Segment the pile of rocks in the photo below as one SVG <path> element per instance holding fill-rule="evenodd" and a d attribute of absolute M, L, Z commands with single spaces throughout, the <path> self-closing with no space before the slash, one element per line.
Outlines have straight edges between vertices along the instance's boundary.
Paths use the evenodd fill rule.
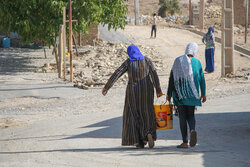
<path fill-rule="evenodd" d="M 141 15 L 139 18 L 139 23 L 145 25 L 147 25 L 152 24 L 153 20 L 153 16 L 147 15 Z M 128 24 L 133 25 L 135 24 L 135 18 L 129 17 L 127 17 L 125 18 L 128 23 Z M 157 23 L 158 22 L 164 22 L 164 18 L 163 18 L 160 16 L 156 16 Z"/>
<path fill-rule="evenodd" d="M 244 27 L 241 25 L 237 24 L 236 26 L 235 24 L 234 30 L 234 34 L 238 34 L 245 33 L 245 27 Z M 248 33 L 250 32 L 248 31 L 247 31 Z M 249 25 L 249 27 L 250 27 L 250 26 Z"/>
<path fill-rule="evenodd" d="M 204 13 L 204 16 L 207 18 L 221 18 L 222 16 L 222 10 L 220 6 L 216 6 L 212 5 L 210 6 L 206 6 Z"/>
<path fill-rule="evenodd" d="M 166 18 L 166 22 L 170 22 L 178 24 L 183 24 L 189 21 L 189 17 L 181 16 L 169 16 Z"/>
<path fill-rule="evenodd" d="M 153 20 L 153 16 L 146 15 L 142 15 L 141 18 L 141 22 L 142 20 L 143 25 L 147 25 L 152 24 Z M 163 22 L 164 20 L 165 19 L 160 16 L 156 16 L 156 21 L 159 22 Z"/>
<path fill-rule="evenodd" d="M 86 46 L 78 50 L 80 51 L 79 56 L 75 62 L 77 64 L 75 71 L 74 80 L 75 86 L 81 88 L 86 89 L 89 87 L 94 87 L 98 86 L 105 85 L 109 78 L 113 73 L 128 57 L 127 52 L 127 47 L 131 44 L 123 43 L 117 43 L 103 42 L 98 42 L 98 43 L 95 47 L 91 46 Z M 149 57 L 153 62 L 157 71 L 161 71 L 163 66 L 161 59 L 158 52 L 155 49 L 139 45 L 138 46 L 141 51 L 143 55 Z M 128 79 L 127 74 L 124 74 L 114 85 L 123 85 L 127 83 Z"/>

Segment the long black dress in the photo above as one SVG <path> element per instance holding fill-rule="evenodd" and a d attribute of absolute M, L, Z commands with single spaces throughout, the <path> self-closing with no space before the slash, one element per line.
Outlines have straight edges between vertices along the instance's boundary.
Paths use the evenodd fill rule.
<path fill-rule="evenodd" d="M 157 73 L 150 59 L 146 57 L 144 60 L 139 60 L 131 62 L 128 58 L 112 75 L 108 81 L 104 88 L 108 90 L 112 87 L 115 82 L 120 77 L 126 72 L 128 72 L 128 76 L 129 80 L 127 85 L 125 103 L 123 115 L 122 145 L 134 145 L 140 142 L 138 140 L 148 141 L 147 136 L 148 133 L 151 133 L 154 140 L 156 140 L 156 126 L 154 114 L 153 110 L 154 94 L 154 86 L 156 89 L 156 91 L 160 93 L 161 91 L 159 80 Z"/>

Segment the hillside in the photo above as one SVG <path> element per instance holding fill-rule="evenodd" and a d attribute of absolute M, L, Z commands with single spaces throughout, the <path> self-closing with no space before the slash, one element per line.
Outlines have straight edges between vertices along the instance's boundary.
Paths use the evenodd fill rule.
<path fill-rule="evenodd" d="M 140 6 L 139 8 L 141 16 L 142 15 L 151 15 L 155 12 L 157 13 L 159 8 L 160 8 L 159 4 L 159 0 L 140 0 L 139 2 Z M 181 12 L 180 10 L 180 15 L 187 16 L 188 16 L 188 6 L 189 0 L 180 0 L 180 6 Z M 127 4 L 128 6 L 128 16 L 130 17 L 134 17 L 134 0 L 128 0 Z M 221 0 L 209 0 L 207 1 L 212 3 L 207 3 L 207 5 L 206 7 L 212 6 L 216 6 L 216 8 L 220 8 L 222 4 Z M 193 5 L 194 4 L 198 4 L 199 0 L 192 0 Z"/>

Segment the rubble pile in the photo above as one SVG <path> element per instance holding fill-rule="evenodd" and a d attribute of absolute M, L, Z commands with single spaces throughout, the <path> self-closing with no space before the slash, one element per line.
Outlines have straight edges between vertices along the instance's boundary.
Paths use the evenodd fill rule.
<path fill-rule="evenodd" d="M 215 31 L 221 30 L 221 22 L 222 14 L 222 10 L 221 6 L 215 5 L 209 4 L 211 5 L 206 5 L 204 13 L 205 24 L 204 25 L 205 29 L 207 29 L 211 26 L 213 26 L 215 29 Z"/>
<path fill-rule="evenodd" d="M 234 34 L 238 34 L 245 33 L 245 27 L 241 25 L 237 24 L 238 25 L 235 24 L 234 30 Z M 249 30 L 246 32 L 249 33 Z M 249 25 L 249 27 L 250 27 L 250 26 Z"/>
<path fill-rule="evenodd" d="M 207 18 L 221 18 L 222 16 L 222 10 L 220 6 L 216 6 L 210 5 L 212 6 L 206 6 L 204 13 L 204 16 Z"/>
<path fill-rule="evenodd" d="M 147 25 L 152 24 L 153 20 L 153 16 L 146 15 L 142 15 L 141 18 L 141 22 L 142 20 L 143 25 Z M 165 19 L 160 16 L 156 16 L 157 23 L 158 22 L 163 22 L 164 20 Z"/>
<path fill-rule="evenodd" d="M 86 46 L 80 50 L 80 55 L 75 62 L 79 65 L 76 66 L 74 78 L 75 87 L 80 87 L 78 88 L 86 89 L 89 87 L 94 87 L 98 86 L 105 85 L 109 78 L 113 73 L 128 57 L 127 52 L 127 48 L 130 44 L 103 42 L 103 41 L 98 43 L 95 47 L 91 46 Z M 138 46 L 144 56 L 150 57 L 158 71 L 162 70 L 163 65 L 158 53 L 155 49 L 139 45 L 138 44 Z M 114 85 L 123 85 L 127 83 L 128 77 L 125 73 Z"/>
<path fill-rule="evenodd" d="M 225 76 L 228 78 L 236 78 L 241 79 L 250 80 L 250 68 L 244 68 L 236 70 L 234 74 L 230 73 Z"/>
<path fill-rule="evenodd" d="M 181 16 L 169 16 L 166 18 L 166 22 L 171 22 L 177 24 L 184 24 L 188 22 L 189 21 L 189 17 Z"/>

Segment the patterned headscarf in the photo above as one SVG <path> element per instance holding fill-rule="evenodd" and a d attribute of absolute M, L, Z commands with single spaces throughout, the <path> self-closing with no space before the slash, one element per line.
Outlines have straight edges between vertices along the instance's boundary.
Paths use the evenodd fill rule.
<path fill-rule="evenodd" d="M 208 32 L 208 34 L 210 34 L 214 33 L 214 28 L 213 27 L 209 27 Z"/>
<path fill-rule="evenodd" d="M 175 59 L 174 66 L 173 64 L 172 70 L 174 78 L 174 83 L 176 91 L 178 95 L 179 99 L 187 98 L 192 97 L 196 97 L 194 98 L 199 99 L 199 95 L 194 83 L 193 77 L 193 73 L 191 63 L 190 57 L 189 59 L 188 55 L 190 55 L 195 56 L 198 51 L 198 45 L 195 43 L 189 43 L 186 48 L 185 54 Z"/>
<path fill-rule="evenodd" d="M 206 36 L 206 41 L 208 41 L 214 37 L 214 33 L 213 35 L 214 31 L 214 28 L 213 27 L 209 27 L 208 31 L 205 36 Z"/>
<path fill-rule="evenodd" d="M 144 58 L 144 57 L 137 46 L 133 45 L 130 45 L 127 49 L 127 53 L 129 57 L 131 63 L 132 62 L 138 60 L 143 60 Z"/>

